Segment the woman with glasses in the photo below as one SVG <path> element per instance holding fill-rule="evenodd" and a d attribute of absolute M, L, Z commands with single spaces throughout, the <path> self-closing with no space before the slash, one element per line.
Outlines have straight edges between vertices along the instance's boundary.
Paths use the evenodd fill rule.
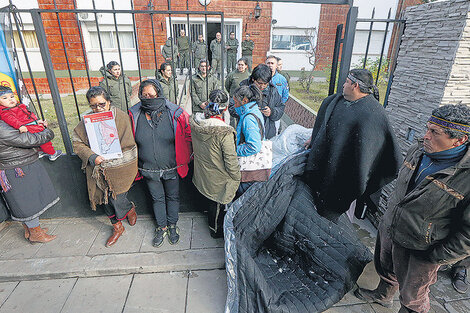
<path fill-rule="evenodd" d="M 189 115 L 180 107 L 165 99 L 160 83 L 155 78 L 141 82 L 139 89 L 139 96 L 140 102 L 130 108 L 129 112 L 137 145 L 139 150 L 139 170 L 145 180 L 151 196 L 157 225 L 153 242 L 154 247 L 159 247 L 164 243 L 164 238 L 168 236 L 169 243 L 173 245 L 178 243 L 180 237 L 177 225 L 179 210 L 179 177 L 185 178 L 189 169 L 188 164 L 192 155 L 191 136 L 191 129 L 189 123 Z"/>
<path fill-rule="evenodd" d="M 108 93 L 102 87 L 96 86 L 89 89 L 86 96 L 93 113 L 112 111 L 114 116 L 119 140 L 121 148 L 123 154 L 121 158 L 107 160 L 102 156 L 91 150 L 83 119 L 79 123 L 74 129 L 72 138 L 74 151 L 82 161 L 82 169 L 85 170 L 87 182 L 89 198 L 92 209 L 95 210 L 97 205 L 102 205 L 113 226 L 113 233 L 106 242 L 106 248 L 115 244 L 124 231 L 124 227 L 121 221 L 127 219 L 130 226 L 135 225 L 137 218 L 134 204 L 127 199 L 127 194 L 137 174 L 137 148 L 133 135 L 129 116 L 121 110 L 111 105 L 111 99 Z"/>

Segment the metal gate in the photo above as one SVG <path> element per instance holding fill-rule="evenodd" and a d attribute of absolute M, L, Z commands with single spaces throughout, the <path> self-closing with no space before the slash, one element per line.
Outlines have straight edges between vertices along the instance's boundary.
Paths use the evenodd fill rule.
<path fill-rule="evenodd" d="M 82 97 L 76 87 L 75 79 L 86 77 L 88 88 L 93 85 L 93 78 L 87 56 L 89 52 L 86 48 L 84 32 L 82 28 L 89 21 L 94 27 L 94 34 L 90 35 L 88 39 L 100 55 L 101 65 L 106 68 L 105 51 L 109 45 L 117 51 L 118 61 L 121 66 L 122 72 L 127 72 L 126 65 L 129 61 L 128 52 L 124 58 L 124 52 L 131 50 L 135 51 L 139 82 L 144 78 L 156 76 L 156 72 L 159 67 L 158 54 L 159 48 L 156 41 L 156 36 L 161 32 L 166 32 L 162 22 L 156 24 L 157 17 L 168 19 L 169 25 L 170 37 L 175 38 L 175 31 L 181 29 L 191 29 L 187 34 L 190 44 L 198 38 L 193 38 L 202 31 L 202 27 L 194 26 L 190 21 L 190 16 L 203 16 L 204 20 L 206 33 L 204 37 L 207 38 L 207 17 L 213 17 L 220 18 L 222 38 L 225 30 L 223 11 L 208 11 L 206 4 L 203 11 L 189 11 L 189 0 L 186 0 L 186 11 L 171 10 L 171 0 L 167 0 L 167 10 L 156 10 L 150 0 L 145 10 L 135 10 L 133 0 L 129 0 L 131 10 L 116 10 L 114 0 L 111 0 L 112 9 L 98 9 L 95 0 L 92 0 L 93 9 L 78 9 L 75 0 L 72 8 L 59 9 L 55 0 L 51 9 L 19 9 L 10 1 L 10 5 L 0 9 L 0 13 L 5 14 L 5 21 L 0 21 L 9 44 L 11 42 L 11 52 L 15 61 L 18 77 L 23 81 L 23 73 L 29 76 L 34 92 L 34 99 L 30 97 L 30 105 L 43 120 L 45 113 L 38 90 L 36 75 L 32 69 L 31 59 L 28 54 L 27 43 L 30 30 L 24 30 L 21 16 L 29 15 L 32 21 L 37 42 L 48 83 L 55 113 L 65 149 L 68 156 L 73 154 L 70 132 L 76 124 L 70 126 L 65 114 L 56 72 L 49 47 L 52 43 L 48 40 L 45 25 L 46 21 L 52 17 L 57 21 L 58 27 L 52 31 L 58 36 L 65 62 L 67 75 L 72 90 L 75 115 L 74 120 L 79 121 L 87 106 L 80 102 Z M 78 49 L 82 50 L 83 60 L 80 70 L 72 70 L 70 58 L 69 52 L 72 45 L 64 39 L 69 35 L 67 26 L 74 20 L 78 29 L 79 45 Z M 150 27 L 152 42 L 143 42 L 138 40 L 140 33 L 136 26 L 136 19 L 142 18 L 150 22 Z M 122 16 L 130 16 L 132 20 L 132 27 L 130 31 L 123 32 L 118 20 Z M 172 16 L 186 16 L 186 23 L 172 24 Z M 111 26 L 100 25 L 100 21 L 104 15 L 112 18 Z M 144 70 L 141 63 L 144 58 L 153 66 Z M 28 70 L 23 72 L 20 65 L 20 56 L 25 62 Z M 18 90 L 18 96 L 29 95 L 25 88 Z M 193 52 L 190 48 L 190 68 L 193 69 Z M 185 84 L 188 78 L 192 83 L 192 70 L 187 73 Z M 221 66 L 223 70 L 224 56 L 224 49 L 222 49 Z M 224 78 L 221 74 L 221 86 L 224 86 Z M 147 50 L 143 49 L 140 45 L 147 45 Z M 209 44 L 207 45 L 206 56 L 208 55 Z M 127 108 L 131 105 L 126 99 Z M 174 49 L 172 40 L 170 48 Z M 107 85 L 107 77 L 103 75 Z M 126 86 L 123 80 L 124 91 Z M 150 50 L 154 51 L 148 56 Z"/>

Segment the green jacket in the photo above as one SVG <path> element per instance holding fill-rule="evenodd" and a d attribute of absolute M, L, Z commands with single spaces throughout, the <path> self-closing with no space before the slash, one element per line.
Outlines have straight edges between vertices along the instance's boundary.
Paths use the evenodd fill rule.
<path fill-rule="evenodd" d="M 242 49 L 242 56 L 252 56 L 254 48 L 254 42 L 251 40 L 243 40 L 241 45 Z"/>
<path fill-rule="evenodd" d="M 198 41 L 194 42 L 193 44 L 193 48 L 194 58 L 197 59 L 206 59 L 207 45 L 204 40 L 202 43 Z M 194 66 L 198 67 L 199 63 Z"/>
<path fill-rule="evenodd" d="M 175 78 L 175 76 L 172 76 L 172 80 L 171 77 L 168 81 L 159 74 L 157 78 L 163 90 L 163 94 L 166 99 L 175 104 L 177 104 L 178 98 L 178 84 Z M 175 84 L 173 83 L 176 83 L 176 93 L 175 90 Z"/>
<path fill-rule="evenodd" d="M 193 114 L 197 112 L 203 112 L 203 110 L 199 105 L 208 100 L 208 95 L 212 91 L 219 88 L 219 83 L 217 79 L 213 76 L 209 74 L 204 79 L 199 72 L 197 75 L 195 75 L 192 81 L 191 88 L 192 113 Z M 206 86 L 206 78 L 208 82 L 208 93 Z"/>
<path fill-rule="evenodd" d="M 113 105 L 121 109 L 122 111 L 127 112 L 126 101 L 126 97 L 129 108 L 131 105 L 130 99 L 132 94 L 132 87 L 131 83 L 129 79 L 125 74 L 121 74 L 120 78 L 115 78 L 112 74 L 104 70 L 104 66 L 99 69 L 103 76 L 106 75 L 107 79 L 107 84 L 105 78 L 100 82 L 99 86 L 107 90 L 111 98 Z M 124 91 L 123 79 L 125 85 L 125 89 Z"/>
<path fill-rule="evenodd" d="M 189 50 L 190 46 L 189 41 L 189 37 L 187 36 L 179 36 L 177 39 L 177 45 L 180 52 L 186 51 Z"/>
<path fill-rule="evenodd" d="M 451 263 L 467 255 L 470 250 L 470 148 L 458 164 L 429 175 L 413 189 L 407 193 L 407 188 L 420 162 L 423 152 L 423 146 L 421 141 L 410 149 L 399 172 L 395 189 L 388 202 L 388 208 L 383 217 L 381 227 L 385 227 L 394 242 L 403 247 L 413 250 L 422 250 L 426 259 L 431 262 L 440 264 Z"/>
<path fill-rule="evenodd" d="M 237 39 L 228 39 L 226 44 L 227 44 L 228 47 L 229 45 L 229 49 L 227 49 L 227 54 L 236 55 L 238 48 L 239 43 Z"/>
<path fill-rule="evenodd" d="M 239 87 L 240 82 L 246 79 L 250 76 L 248 69 L 247 69 L 242 73 L 237 70 L 233 71 L 229 73 L 225 81 L 225 88 L 229 94 L 231 96 L 232 96 L 235 89 Z"/>
<path fill-rule="evenodd" d="M 174 57 L 172 57 L 171 50 L 171 41 L 169 40 L 167 40 L 162 50 L 162 55 L 165 60 L 169 59 L 174 60 L 178 54 L 178 46 L 175 44 L 173 44 L 174 53 L 173 54 Z"/>
<path fill-rule="evenodd" d="M 238 162 L 235 143 L 236 135 L 234 128 L 220 120 L 215 118 L 203 119 L 193 116 L 190 117 L 191 133 L 194 156 L 194 173 L 192 181 L 201 194 L 213 201 L 223 204 L 226 204 L 232 201 L 238 188 L 241 177 Z"/>
<path fill-rule="evenodd" d="M 221 59 L 221 50 L 223 45 L 223 41 L 217 42 L 216 38 L 211 41 L 210 48 L 210 49 L 212 53 L 212 58 L 215 59 Z"/>

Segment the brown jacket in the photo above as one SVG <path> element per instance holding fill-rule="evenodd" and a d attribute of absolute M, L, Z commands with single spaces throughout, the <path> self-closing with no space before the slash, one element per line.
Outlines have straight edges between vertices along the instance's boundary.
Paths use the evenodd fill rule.
<path fill-rule="evenodd" d="M 117 194 L 125 193 L 129 190 L 137 174 L 138 166 L 137 149 L 132 130 L 129 116 L 118 108 L 112 106 L 111 109 L 114 112 L 116 125 L 123 155 L 120 159 L 107 160 L 98 166 L 93 166 L 89 163 L 89 159 L 94 153 L 90 148 L 83 120 L 74 129 L 72 138 L 74 151 L 82 161 L 82 169 L 84 169 L 86 174 L 89 199 L 93 210 L 95 210 L 97 204 L 107 204 L 109 195 L 115 198 Z"/>

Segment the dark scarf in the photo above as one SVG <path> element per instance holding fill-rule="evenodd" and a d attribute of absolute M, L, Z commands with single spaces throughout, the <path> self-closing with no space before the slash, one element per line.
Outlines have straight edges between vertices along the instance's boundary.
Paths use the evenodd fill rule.
<path fill-rule="evenodd" d="M 149 99 L 141 99 L 141 108 L 145 113 L 149 114 L 151 118 L 152 124 L 156 127 L 161 120 L 163 116 L 163 113 L 167 112 L 166 101 L 167 100 L 163 97 L 157 97 L 159 98 Z"/>

